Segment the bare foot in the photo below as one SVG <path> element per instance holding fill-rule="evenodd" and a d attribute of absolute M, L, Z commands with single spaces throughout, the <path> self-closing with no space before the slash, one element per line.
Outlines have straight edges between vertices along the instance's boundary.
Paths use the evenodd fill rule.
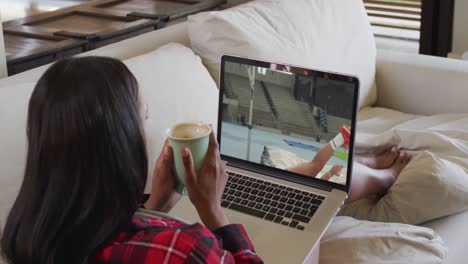
<path fill-rule="evenodd" d="M 399 151 L 396 146 L 393 146 L 393 147 L 382 153 L 376 156 L 360 157 L 356 157 L 356 161 L 371 168 L 378 169 L 386 169 L 391 167 L 395 162 L 395 161 L 399 156 Z"/>
<path fill-rule="evenodd" d="M 378 187 L 376 193 L 379 197 L 383 196 L 394 183 L 406 165 L 410 162 L 412 157 L 408 153 L 401 152 L 398 157 L 390 168 L 385 169 L 381 170 L 375 170 L 375 176 L 377 176 Z"/>
<path fill-rule="evenodd" d="M 402 171 L 411 160 L 412 158 L 412 156 L 407 153 L 403 152 L 402 151 L 391 167 L 382 171 L 389 175 L 390 175 L 396 180 Z"/>
<path fill-rule="evenodd" d="M 348 203 L 360 199 L 367 197 L 381 197 L 386 194 L 389 189 L 393 184 L 407 164 L 411 161 L 412 157 L 408 153 L 401 152 L 390 168 L 380 170 L 371 168 L 361 164 L 362 163 L 356 163 L 353 169 L 353 176 L 349 196 Z"/>
<path fill-rule="evenodd" d="M 401 154 L 394 164 L 390 169 L 393 171 L 393 176 L 396 178 L 394 179 L 398 178 L 398 177 L 402 171 L 408 164 L 412 159 L 412 157 L 411 155 L 407 153 L 402 153 L 404 154 Z"/>

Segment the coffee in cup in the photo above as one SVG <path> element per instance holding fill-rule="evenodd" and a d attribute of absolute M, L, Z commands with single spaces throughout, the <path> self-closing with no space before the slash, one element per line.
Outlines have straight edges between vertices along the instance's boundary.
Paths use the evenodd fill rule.
<path fill-rule="evenodd" d="M 185 170 L 181 150 L 186 147 L 191 151 L 195 169 L 198 172 L 202 165 L 206 157 L 208 151 L 211 131 L 211 127 L 209 125 L 202 123 L 179 123 L 168 129 L 167 133 L 169 140 L 169 145 L 172 147 L 174 155 L 174 162 L 175 172 L 178 182 L 177 192 L 184 193 L 185 187 Z"/>

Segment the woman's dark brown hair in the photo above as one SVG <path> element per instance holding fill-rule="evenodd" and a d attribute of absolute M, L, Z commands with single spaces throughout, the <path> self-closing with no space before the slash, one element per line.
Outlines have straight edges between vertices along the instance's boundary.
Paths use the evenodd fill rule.
<path fill-rule="evenodd" d="M 62 60 L 50 67 L 40 79 L 35 88 L 29 103 L 27 127 L 28 151 L 24 179 L 17 198 L 11 210 L 3 232 L 1 247 L 5 258 L 13 263 L 93 263 L 95 254 L 121 231 L 129 227 L 134 212 L 143 193 L 147 174 L 147 157 L 141 117 L 138 86 L 135 78 L 123 63 L 115 59 L 99 57 L 85 57 Z"/>

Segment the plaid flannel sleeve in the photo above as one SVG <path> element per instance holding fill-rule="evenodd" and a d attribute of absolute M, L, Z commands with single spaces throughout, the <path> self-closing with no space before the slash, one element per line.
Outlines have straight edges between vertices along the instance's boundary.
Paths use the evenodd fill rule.
<path fill-rule="evenodd" d="M 262 259 L 257 255 L 253 246 L 243 226 L 236 224 L 231 224 L 214 231 L 215 235 L 220 238 L 220 242 L 223 249 L 224 249 L 232 254 L 235 263 L 263 263 Z"/>
<path fill-rule="evenodd" d="M 198 263 L 224 263 L 228 264 L 239 263 L 263 263 L 260 257 L 257 256 L 249 239 L 243 227 L 239 225 L 229 225 L 212 232 L 200 224 L 189 225 L 169 219 L 157 218 L 143 220 L 141 219 L 135 219 L 136 223 L 142 225 L 150 225 L 151 227 L 128 233 L 122 232 L 115 241 L 106 247 L 97 256 L 98 263 L 130 263 L 134 264 L 139 263 L 145 264 L 164 263 Z"/>
<path fill-rule="evenodd" d="M 257 255 L 251 243 L 243 226 L 233 224 L 222 227 L 214 232 L 215 236 L 208 230 L 204 228 L 203 232 L 196 232 L 203 235 L 194 246 L 187 262 L 192 263 L 237 263 L 241 264 L 246 263 L 263 263 L 262 259 Z M 206 235 L 202 233 L 206 231 Z"/>

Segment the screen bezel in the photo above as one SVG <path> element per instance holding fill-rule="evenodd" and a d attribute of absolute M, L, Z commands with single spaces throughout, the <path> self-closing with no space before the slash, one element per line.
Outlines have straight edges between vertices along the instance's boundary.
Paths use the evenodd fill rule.
<path fill-rule="evenodd" d="M 218 108 L 218 119 L 217 138 L 219 143 L 220 153 L 222 141 L 221 136 L 223 110 L 224 78 L 225 62 L 231 62 L 266 68 L 270 68 L 271 63 L 282 66 L 290 66 L 298 68 L 302 70 L 306 70 L 321 77 L 333 80 L 349 82 L 354 84 L 355 91 L 353 101 L 353 107 L 351 123 L 352 124 L 350 138 L 349 157 L 347 171 L 346 184 L 344 185 L 307 176 L 249 161 L 221 154 L 221 159 L 229 163 L 234 163 L 244 169 L 261 173 L 267 176 L 273 177 L 288 181 L 293 182 L 315 186 L 325 186 L 328 188 L 333 188 L 349 192 L 352 174 L 352 170 L 356 129 L 356 122 L 359 93 L 359 79 L 355 76 L 326 71 L 304 68 L 299 66 L 288 64 L 262 61 L 227 55 L 223 55 L 221 59 L 220 85 Z"/>

